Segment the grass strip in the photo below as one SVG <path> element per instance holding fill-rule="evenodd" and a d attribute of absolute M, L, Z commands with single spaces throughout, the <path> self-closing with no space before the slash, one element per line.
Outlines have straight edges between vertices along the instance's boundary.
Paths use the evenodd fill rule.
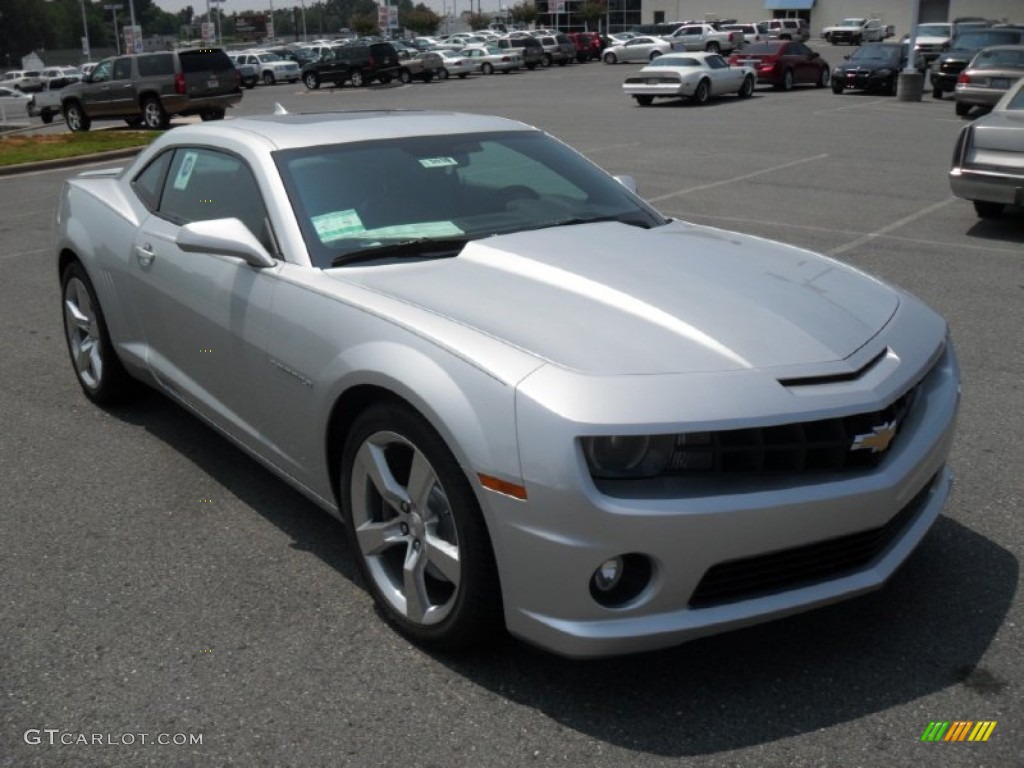
<path fill-rule="evenodd" d="M 120 149 L 146 146 L 162 133 L 158 131 L 142 131 L 119 130 L 39 136 L 8 136 L 0 137 L 0 166 L 72 157 Z"/>

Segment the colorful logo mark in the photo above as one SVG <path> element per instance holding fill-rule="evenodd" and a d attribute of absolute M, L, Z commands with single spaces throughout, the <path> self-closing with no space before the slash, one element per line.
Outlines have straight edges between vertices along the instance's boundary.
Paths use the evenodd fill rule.
<path fill-rule="evenodd" d="M 988 741 L 998 721 L 931 721 L 919 740 L 926 742 L 948 741 L 953 742 L 981 742 Z"/>

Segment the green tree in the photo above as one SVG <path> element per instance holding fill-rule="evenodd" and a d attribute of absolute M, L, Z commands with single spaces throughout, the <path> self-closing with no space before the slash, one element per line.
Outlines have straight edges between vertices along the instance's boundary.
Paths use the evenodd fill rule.
<path fill-rule="evenodd" d="M 441 23 L 437 14 L 423 3 L 420 3 L 414 7 L 404 12 L 400 7 L 399 14 L 399 25 L 421 36 L 434 34 Z"/>
<path fill-rule="evenodd" d="M 473 13 L 469 15 L 468 20 L 471 30 L 475 31 L 487 28 L 491 21 L 491 17 L 489 14 L 477 13 Z"/>
<path fill-rule="evenodd" d="M 607 10 L 607 3 L 603 0 L 586 0 L 579 9 L 578 13 L 585 19 L 587 32 L 591 30 L 592 26 L 598 29 L 600 28 L 600 21 L 605 17 Z"/>
<path fill-rule="evenodd" d="M 517 25 L 523 25 L 528 26 L 533 24 L 537 18 L 538 12 L 535 4 L 529 0 L 523 0 L 523 2 L 518 3 L 510 8 L 509 12 L 512 19 Z"/>
<path fill-rule="evenodd" d="M 360 36 L 364 36 L 380 34 L 380 30 L 378 24 L 378 19 L 376 14 L 362 13 L 354 13 L 349 19 L 348 26 Z"/>

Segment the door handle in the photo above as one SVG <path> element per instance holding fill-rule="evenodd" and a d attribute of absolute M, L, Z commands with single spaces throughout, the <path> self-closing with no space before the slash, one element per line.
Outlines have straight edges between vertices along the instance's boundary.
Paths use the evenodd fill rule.
<path fill-rule="evenodd" d="M 151 263 L 156 255 L 149 243 L 143 245 L 134 247 L 135 256 L 141 267 L 148 267 Z"/>

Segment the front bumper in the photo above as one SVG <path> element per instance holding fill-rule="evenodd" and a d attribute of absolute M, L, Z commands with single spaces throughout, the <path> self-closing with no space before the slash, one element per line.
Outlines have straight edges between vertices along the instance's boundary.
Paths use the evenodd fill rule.
<path fill-rule="evenodd" d="M 647 493 L 614 496 L 595 487 L 573 438 L 581 425 L 551 428 L 549 416 L 519 398 L 520 445 L 529 502 L 487 496 L 488 516 L 501 574 L 507 627 L 512 634 L 567 657 L 591 657 L 643 651 L 676 645 L 687 640 L 804 611 L 880 588 L 918 545 L 948 499 L 952 480 L 945 463 L 951 447 L 959 401 L 959 369 L 951 346 L 920 383 L 917 400 L 885 462 L 876 470 L 851 474 L 803 475 L 767 481 L 757 487 L 723 480 L 712 489 L 695 484 L 690 494 Z M 883 528 L 903 512 L 896 530 L 866 563 L 765 593 L 753 592 L 721 603 L 694 605 L 694 595 L 711 569 L 722 564 L 756 560 Z M 650 559 L 653 575 L 648 585 L 635 599 L 615 609 L 600 606 L 591 595 L 590 577 L 605 559 L 635 553 Z M 564 472 L 568 464 L 580 475 L 572 481 Z M 557 454 L 568 438 L 573 447 L 568 453 Z"/>

